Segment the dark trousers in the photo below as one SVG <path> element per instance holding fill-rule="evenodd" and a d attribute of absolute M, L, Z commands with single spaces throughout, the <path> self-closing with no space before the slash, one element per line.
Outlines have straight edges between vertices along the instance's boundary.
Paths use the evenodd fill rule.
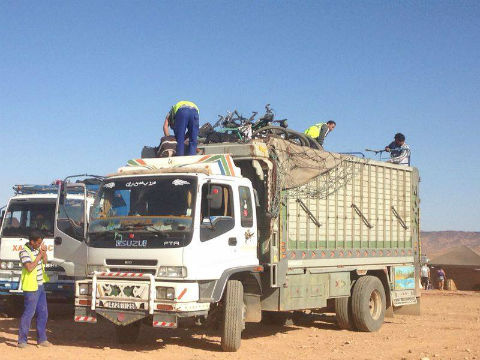
<path fill-rule="evenodd" d="M 37 343 L 47 341 L 46 332 L 46 327 L 48 315 L 46 296 L 43 285 L 40 285 L 37 291 L 24 291 L 24 311 L 20 319 L 18 343 L 27 343 L 28 334 L 33 317 L 36 315 Z"/>
<path fill-rule="evenodd" d="M 180 156 L 184 155 L 185 149 L 184 143 L 185 141 L 185 132 L 188 131 L 189 139 L 188 155 L 196 155 L 198 133 L 199 129 L 199 116 L 198 112 L 195 108 L 187 107 L 182 107 L 178 109 L 175 115 L 174 132 L 177 142 L 176 152 L 176 156 Z"/>

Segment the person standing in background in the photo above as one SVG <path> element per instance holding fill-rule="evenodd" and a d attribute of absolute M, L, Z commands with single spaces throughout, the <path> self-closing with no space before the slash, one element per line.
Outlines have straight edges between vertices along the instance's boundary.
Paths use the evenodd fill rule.
<path fill-rule="evenodd" d="M 430 279 L 430 268 L 426 265 L 428 264 L 424 264 L 421 268 L 421 283 L 425 290 L 429 289 L 428 288 L 429 283 Z"/>
<path fill-rule="evenodd" d="M 438 285 L 439 290 L 444 290 L 444 289 L 446 274 L 443 268 L 439 268 L 437 271 Z"/>

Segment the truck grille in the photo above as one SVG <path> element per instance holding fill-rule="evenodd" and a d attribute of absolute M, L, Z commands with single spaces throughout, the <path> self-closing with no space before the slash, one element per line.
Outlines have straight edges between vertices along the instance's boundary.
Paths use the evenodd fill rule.
<path fill-rule="evenodd" d="M 144 286 L 133 285 L 113 284 L 107 284 L 103 283 L 105 284 L 101 284 L 102 289 L 105 297 L 131 298 L 136 298 L 141 299 L 145 288 Z"/>
<path fill-rule="evenodd" d="M 156 266 L 157 264 L 157 260 L 141 260 L 121 259 L 106 259 L 106 265 L 115 265 L 120 266 L 118 265 L 139 266 Z"/>
<path fill-rule="evenodd" d="M 140 273 L 156 275 L 156 269 L 151 269 L 125 268 L 110 268 L 109 271 L 112 272 L 134 273 Z"/>

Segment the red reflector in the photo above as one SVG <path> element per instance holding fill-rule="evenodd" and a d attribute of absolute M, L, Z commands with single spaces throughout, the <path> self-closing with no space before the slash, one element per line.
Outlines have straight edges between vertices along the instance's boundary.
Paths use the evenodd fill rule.
<path fill-rule="evenodd" d="M 129 236 L 130 239 L 133 239 L 135 235 L 133 234 L 135 233 L 130 233 Z"/>
<path fill-rule="evenodd" d="M 80 305 L 91 305 L 91 300 L 85 299 L 80 299 L 79 302 Z"/>
<path fill-rule="evenodd" d="M 158 304 L 157 305 L 157 309 L 159 310 L 170 311 L 174 310 L 173 306 L 172 305 Z"/>
<path fill-rule="evenodd" d="M 219 190 L 217 189 L 213 189 L 212 192 L 214 194 L 218 194 L 219 192 Z"/>

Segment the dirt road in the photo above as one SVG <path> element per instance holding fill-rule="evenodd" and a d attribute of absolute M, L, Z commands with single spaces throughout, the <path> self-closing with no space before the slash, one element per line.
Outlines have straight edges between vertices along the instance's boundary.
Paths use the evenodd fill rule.
<path fill-rule="evenodd" d="M 165 331 L 143 326 L 139 341 L 136 345 L 122 346 L 115 343 L 113 326 L 105 321 L 95 325 L 73 323 L 71 316 L 52 307 L 49 325 L 49 339 L 55 346 L 51 348 L 39 348 L 31 341 L 32 346 L 24 350 L 16 348 L 17 319 L 0 318 L 0 358 L 10 360 L 27 358 L 72 360 L 77 359 L 180 359 L 239 359 L 243 360 L 264 359 L 419 359 L 427 357 L 431 359 L 480 359 L 480 292 L 449 292 L 429 291 L 422 296 L 422 315 L 418 317 L 402 315 L 389 318 L 378 333 L 362 333 L 340 330 L 336 327 L 333 314 L 304 316 L 297 325 L 279 326 L 256 324 L 247 327 L 243 337 L 242 348 L 236 353 L 221 353 L 219 345 L 220 338 L 212 334 L 206 334 L 199 328 L 185 330 Z"/>

